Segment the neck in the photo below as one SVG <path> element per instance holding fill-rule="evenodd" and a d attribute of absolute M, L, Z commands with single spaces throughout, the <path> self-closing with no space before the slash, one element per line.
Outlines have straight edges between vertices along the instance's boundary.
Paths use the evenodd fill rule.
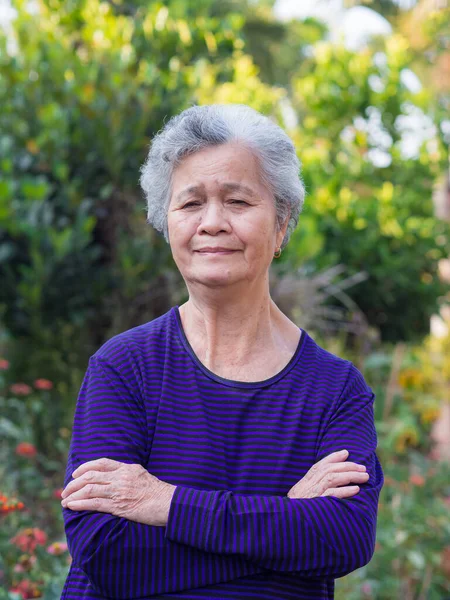
<path fill-rule="evenodd" d="M 272 351 L 276 352 L 287 345 L 285 333 L 291 322 L 278 308 L 270 297 L 268 282 L 267 280 L 262 290 L 252 289 L 249 293 L 228 295 L 224 289 L 207 290 L 207 294 L 190 294 L 189 300 L 179 308 L 184 331 L 191 345 L 198 356 L 211 370 L 225 363 L 241 363 Z"/>

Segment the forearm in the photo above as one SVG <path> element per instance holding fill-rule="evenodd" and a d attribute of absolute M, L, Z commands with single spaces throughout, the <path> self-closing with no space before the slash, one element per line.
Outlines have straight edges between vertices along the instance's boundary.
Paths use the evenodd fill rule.
<path fill-rule="evenodd" d="M 240 496 L 227 491 L 202 491 L 180 486 L 176 490 L 172 501 L 166 533 L 167 539 L 217 554 L 244 558 L 266 568 L 281 571 L 296 571 L 307 577 L 328 576 L 337 577 L 342 576 L 367 563 L 371 558 L 375 543 L 376 507 L 382 476 L 374 463 L 373 470 L 373 487 L 365 490 L 363 485 L 358 499 L 342 500 L 331 497 L 323 497 L 300 500 L 277 496 Z"/>
<path fill-rule="evenodd" d="M 154 596 L 211 585 L 249 575 L 263 572 L 264 568 L 258 566 L 243 558 L 209 553 L 165 539 L 165 527 L 160 527 L 145 525 L 103 513 L 83 512 L 74 512 L 64 508 L 64 513 L 72 513 L 66 519 L 66 534 L 69 548 L 74 564 L 84 571 L 96 591 L 105 596 L 122 600 L 134 598 Z"/>

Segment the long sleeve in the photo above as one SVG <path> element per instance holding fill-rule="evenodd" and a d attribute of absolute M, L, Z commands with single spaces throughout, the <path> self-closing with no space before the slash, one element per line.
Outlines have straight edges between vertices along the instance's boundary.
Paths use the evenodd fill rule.
<path fill-rule="evenodd" d="M 348 499 L 338 499 L 334 497 L 320 497 L 309 499 L 291 499 L 286 497 L 259 495 L 239 495 L 226 490 L 206 491 L 180 486 L 175 490 L 166 527 L 166 538 L 210 552 L 244 557 L 270 570 L 295 572 L 304 577 L 340 577 L 366 564 L 371 559 L 375 544 L 378 499 L 383 483 L 383 475 L 376 453 L 377 438 L 374 423 L 373 406 L 374 394 L 353 364 L 343 390 L 320 425 L 319 440 L 315 462 L 335 451 L 346 449 L 350 452 L 347 460 L 366 465 L 370 480 L 361 486 L 358 494 Z"/>
<path fill-rule="evenodd" d="M 209 585 L 265 571 L 246 560 L 212 554 L 165 539 L 165 527 L 156 527 L 93 511 L 73 511 L 64 507 L 63 513 L 66 536 L 73 563 L 85 573 L 94 589 L 106 597 L 123 599 L 144 597 Z M 137 381 L 136 369 L 130 361 L 118 355 L 112 364 L 95 354 L 91 359 L 79 395 L 75 411 L 73 431 L 64 483 L 65 488 L 70 481 L 72 472 L 82 463 L 104 457 L 130 464 L 139 464 L 146 468 L 149 451 L 147 416 Z"/>

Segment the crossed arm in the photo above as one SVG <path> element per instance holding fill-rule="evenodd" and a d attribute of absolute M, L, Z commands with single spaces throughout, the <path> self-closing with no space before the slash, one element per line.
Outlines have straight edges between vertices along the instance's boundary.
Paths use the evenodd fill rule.
<path fill-rule="evenodd" d="M 307 498 L 236 494 L 226 490 L 208 491 L 178 485 L 173 493 L 166 527 L 144 524 L 110 514 L 88 510 L 63 509 L 67 540 L 74 563 L 86 573 L 92 584 L 100 593 L 115 598 L 132 598 L 155 595 L 209 585 L 270 570 L 299 572 L 303 577 L 339 577 L 367 563 L 374 550 L 378 495 L 383 482 L 382 472 L 375 453 L 376 437 L 373 421 L 373 395 L 369 394 L 363 381 L 358 381 L 341 401 L 323 432 L 317 460 L 344 447 L 348 449 L 351 460 L 366 466 L 369 478 L 352 498 L 323 497 Z M 136 418 L 139 408 L 123 381 L 105 361 L 98 359 L 91 362 L 80 393 L 75 414 L 73 435 L 64 486 L 68 485 L 74 469 L 88 460 L 104 457 L 128 463 L 145 464 L 141 435 L 145 428 Z M 99 406 L 108 407 L 108 431 L 100 426 L 97 413 Z M 192 573 L 192 579 L 183 581 L 172 573 L 178 567 Z M 110 574 L 124 569 L 126 564 L 127 577 L 119 580 Z M 354 433 L 356 427 L 361 432 L 356 443 Z M 143 572 L 138 572 L 142 564 L 147 565 Z"/>

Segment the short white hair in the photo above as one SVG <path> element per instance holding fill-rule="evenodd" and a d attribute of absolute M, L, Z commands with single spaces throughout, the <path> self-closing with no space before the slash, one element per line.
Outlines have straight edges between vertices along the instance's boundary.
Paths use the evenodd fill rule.
<path fill-rule="evenodd" d="M 146 197 L 147 205 L 147 221 L 169 241 L 168 230 L 168 211 L 172 190 L 172 178 L 174 170 L 185 157 L 210 146 L 215 146 L 233 142 L 241 143 L 255 155 L 260 167 L 263 180 L 274 196 L 277 218 L 277 223 L 279 230 L 290 214 L 289 222 L 281 247 L 284 248 L 297 224 L 304 202 L 305 190 L 300 174 L 300 164 L 293 142 L 286 132 L 269 118 L 246 105 L 238 104 L 215 104 L 203 106 L 192 106 L 169 120 L 153 139 L 147 159 L 141 169 L 140 183 Z"/>

